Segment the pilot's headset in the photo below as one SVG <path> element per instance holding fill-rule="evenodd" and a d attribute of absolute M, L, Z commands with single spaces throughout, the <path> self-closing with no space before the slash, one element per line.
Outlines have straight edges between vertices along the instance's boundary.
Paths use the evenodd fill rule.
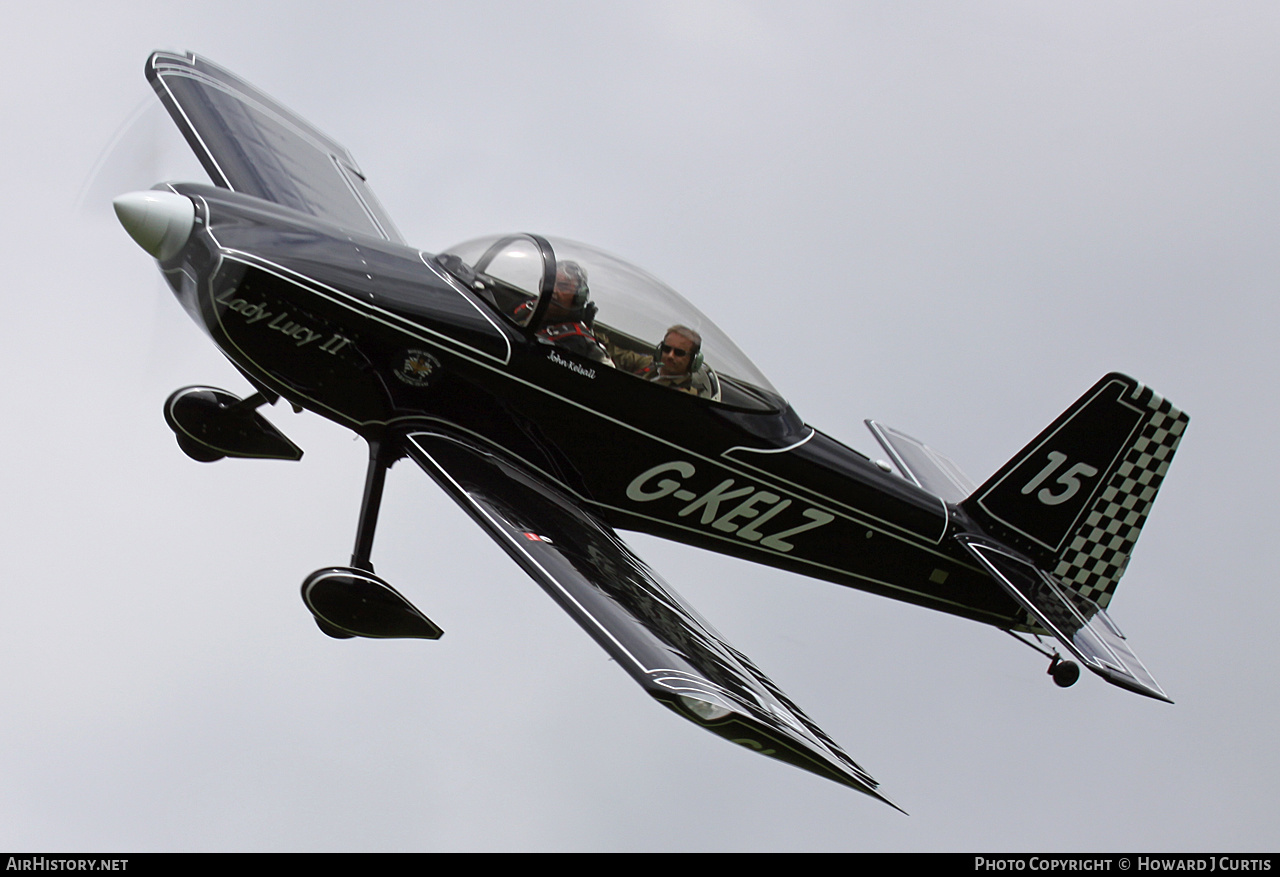
<path fill-rule="evenodd" d="M 678 324 L 670 327 L 664 334 L 662 340 L 655 345 L 653 356 L 655 364 L 661 362 L 662 354 L 662 348 L 665 343 L 665 338 L 673 332 L 689 340 L 693 344 L 692 357 L 688 373 L 692 375 L 701 369 L 704 363 L 704 359 L 701 351 L 702 341 L 701 334 L 685 326 Z"/>

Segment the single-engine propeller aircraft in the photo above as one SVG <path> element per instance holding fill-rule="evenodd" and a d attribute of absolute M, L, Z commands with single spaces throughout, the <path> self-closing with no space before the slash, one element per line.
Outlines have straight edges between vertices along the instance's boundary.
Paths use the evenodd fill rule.
<path fill-rule="evenodd" d="M 615 528 L 641 531 L 978 621 L 1013 634 L 1044 655 L 1059 686 L 1075 682 L 1081 664 L 1115 686 L 1168 701 L 1106 611 L 1189 418 L 1160 396 L 1124 374 L 1107 374 L 986 482 L 975 486 L 946 458 L 889 426 L 867 423 L 900 474 L 807 425 L 725 334 L 674 291 L 642 270 L 589 246 L 529 233 L 495 235 L 430 255 L 404 243 L 349 152 L 261 91 L 201 57 L 157 52 L 146 63 L 146 76 L 215 184 L 169 183 L 119 197 L 114 204 L 123 226 L 156 261 L 181 304 L 255 389 L 246 399 L 209 386 L 181 388 L 165 402 L 165 416 L 183 452 L 201 462 L 229 457 L 298 460 L 303 453 L 256 410 L 281 399 L 346 426 L 368 441 L 369 463 L 350 567 L 323 568 L 305 579 L 301 595 L 320 628 L 331 636 L 438 638 L 443 631 L 373 571 L 372 544 L 386 471 L 405 456 L 421 467 L 653 697 L 685 718 L 738 743 L 892 803 L 874 780 L 747 658 L 722 639 L 618 538 Z"/>

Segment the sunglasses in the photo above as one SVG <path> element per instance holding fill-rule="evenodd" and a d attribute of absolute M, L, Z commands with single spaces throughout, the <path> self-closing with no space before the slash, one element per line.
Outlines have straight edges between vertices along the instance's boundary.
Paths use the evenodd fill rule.
<path fill-rule="evenodd" d="M 689 355 L 689 351 L 685 349 L 673 347 L 664 343 L 660 345 L 660 352 L 663 354 L 670 353 L 679 358 L 683 358 Z"/>

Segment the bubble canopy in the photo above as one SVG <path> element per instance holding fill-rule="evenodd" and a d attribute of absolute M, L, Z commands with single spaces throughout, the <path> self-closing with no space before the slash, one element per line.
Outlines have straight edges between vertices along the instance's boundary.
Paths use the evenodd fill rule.
<path fill-rule="evenodd" d="M 688 327 L 700 335 L 703 367 L 717 385 L 713 400 L 734 407 L 761 410 L 782 410 L 787 404 L 760 371 L 712 321 L 668 285 L 634 265 L 594 247 L 568 240 L 521 233 L 478 238 L 447 249 L 436 260 L 474 289 L 505 318 L 518 325 L 537 327 L 549 306 L 556 279 L 556 262 L 573 261 L 583 270 L 593 329 L 613 347 L 652 354 L 672 326 Z"/>

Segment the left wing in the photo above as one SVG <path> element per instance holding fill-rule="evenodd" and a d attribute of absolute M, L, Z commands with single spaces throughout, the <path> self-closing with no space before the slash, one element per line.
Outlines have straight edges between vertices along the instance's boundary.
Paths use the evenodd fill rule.
<path fill-rule="evenodd" d="M 350 152 L 288 109 L 231 72 L 192 53 L 182 55 L 156 51 L 148 60 L 145 75 L 215 184 L 303 212 L 357 233 L 403 242 L 385 210 L 377 200 Z"/>
<path fill-rule="evenodd" d="M 877 790 L 878 784 L 778 689 L 751 661 L 719 637 L 601 521 L 564 492 L 516 462 L 484 448 L 472 439 L 443 430 L 415 432 L 407 437 L 406 450 L 413 459 L 457 501 L 650 695 L 685 718 L 734 742 L 847 785 L 901 809 Z"/>

